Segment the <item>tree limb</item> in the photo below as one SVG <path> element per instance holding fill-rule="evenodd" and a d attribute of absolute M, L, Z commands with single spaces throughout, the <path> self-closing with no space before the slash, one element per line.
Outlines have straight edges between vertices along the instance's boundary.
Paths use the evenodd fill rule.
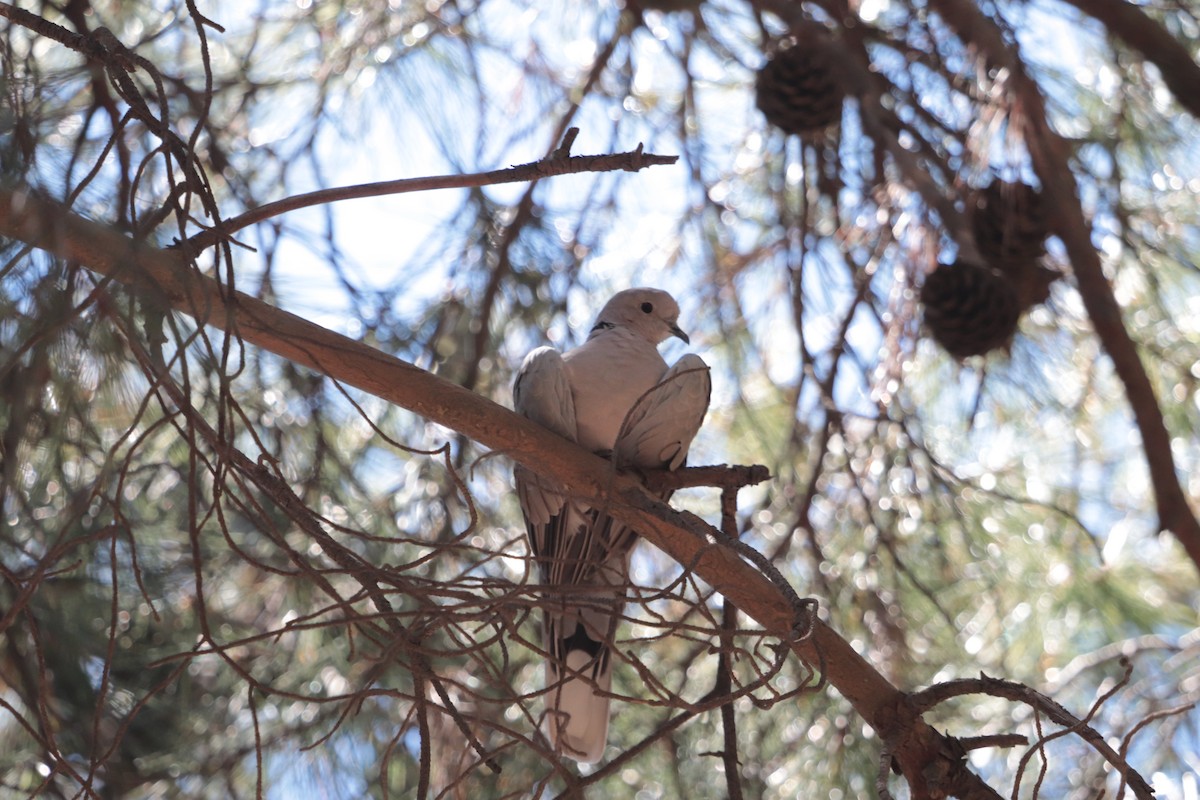
<path fill-rule="evenodd" d="M 904 719 L 896 712 L 907 696 L 891 684 L 842 637 L 818 619 L 811 619 L 811 635 L 795 640 L 796 614 L 777 586 L 727 548 L 711 543 L 720 533 L 695 515 L 680 513 L 649 495 L 635 476 L 613 472 L 611 463 L 477 394 L 412 365 L 218 283 L 191 267 L 182 251 L 153 248 L 75 214 L 60 205 L 27 192 L 0 190 L 0 232 L 81 264 L 115 280 L 155 294 L 172 307 L 257 346 L 398 405 L 463 434 L 542 474 L 549 473 L 588 503 L 606 505 L 611 517 L 638 530 L 646 539 L 692 571 L 784 643 L 804 662 L 823 669 L 827 678 L 873 728 L 885 736 L 902 733 L 892 752 L 907 778 L 914 797 L 934 796 L 944 790 L 922 775 L 935 776 L 941 786 L 969 787 L 971 797 L 1000 797 L 950 754 L 949 740 L 919 720 Z"/>
<path fill-rule="evenodd" d="M 1124 0 L 1065 0 L 1070 4 L 1102 23 L 1110 33 L 1123 41 L 1145 59 L 1157 67 L 1164 83 L 1173 94 L 1177 102 L 1195 118 L 1200 120 L 1200 68 L 1184 45 L 1172 36 L 1140 7 Z"/>
<path fill-rule="evenodd" d="M 186 244 L 198 252 L 251 225 L 288 212 L 337 201 L 449 188 L 467 188 L 516 182 L 533 181 L 552 176 L 584 172 L 637 171 L 650 166 L 673 164 L 679 157 L 644 153 L 640 144 L 635 150 L 616 154 L 570 156 L 562 147 L 543 160 L 487 172 L 411 178 L 324 189 L 293 196 L 255 208 L 189 238 Z"/>
<path fill-rule="evenodd" d="M 1123 385 L 1139 431 L 1156 500 L 1160 530 L 1170 530 L 1177 537 L 1196 567 L 1200 570 L 1200 523 L 1191 508 L 1179 481 L 1168 432 L 1156 393 L 1122 317 L 1122 312 L 1104 272 L 1081 208 L 1077 185 L 1068 163 L 1068 146 L 1052 128 L 1046 114 L 1044 99 L 1037 84 L 1028 76 L 1017 53 L 1006 44 L 998 27 L 969 0 L 932 0 L 932 7 L 965 43 L 973 44 L 991 63 L 1008 68 L 1021 112 L 1020 122 L 1033 164 L 1042 184 L 1054 231 L 1062 240 L 1075 273 L 1078 290 L 1099 339 Z"/>
<path fill-rule="evenodd" d="M 693 487 L 719 487 L 725 489 L 734 489 L 759 484 L 771 478 L 769 469 L 761 465 L 707 465 L 709 466 L 685 467 L 675 470 L 651 470 L 641 474 L 643 485 L 652 492 L 670 491 Z"/>
<path fill-rule="evenodd" d="M 1127 780 L 1138 800 L 1153 800 L 1153 790 L 1140 774 L 1133 770 L 1123 756 L 1113 749 L 1101 734 L 1090 726 L 1087 719 L 1080 719 L 1049 697 L 1023 684 L 991 677 L 981 673 L 979 679 L 961 679 L 944 682 L 909 696 L 910 710 L 918 715 L 951 698 L 968 694 L 984 694 L 1024 703 L 1044 714 L 1055 723 L 1073 732 L 1090 744 Z"/>

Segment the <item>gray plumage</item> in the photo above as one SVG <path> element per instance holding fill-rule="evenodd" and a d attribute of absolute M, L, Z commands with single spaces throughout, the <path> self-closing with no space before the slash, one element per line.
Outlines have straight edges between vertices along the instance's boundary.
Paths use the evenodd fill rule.
<path fill-rule="evenodd" d="M 679 306 L 668 293 L 643 287 L 619 292 L 604 306 L 585 344 L 563 355 L 546 346 L 529 353 L 513 384 L 515 411 L 594 452 L 611 453 L 619 467 L 676 469 L 681 465 L 708 408 L 711 384 L 708 368 L 698 356 L 686 355 L 669 368 L 656 347 L 671 336 L 689 340 L 678 326 Z M 532 549 L 545 587 L 544 637 L 547 654 L 547 732 L 556 751 L 586 763 L 600 760 L 607 737 L 612 666 L 612 641 L 628 582 L 629 558 L 637 533 L 612 520 L 605 512 L 570 497 L 555 481 L 518 466 L 513 473 Z"/>

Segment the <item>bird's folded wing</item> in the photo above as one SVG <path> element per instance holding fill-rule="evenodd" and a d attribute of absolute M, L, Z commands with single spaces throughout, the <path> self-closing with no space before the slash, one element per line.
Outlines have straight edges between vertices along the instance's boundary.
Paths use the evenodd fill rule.
<path fill-rule="evenodd" d="M 711 392 L 711 380 L 709 368 L 699 356 L 688 354 L 675 363 L 652 390 L 641 398 L 628 415 L 617 443 L 615 454 L 618 466 L 676 469 L 684 463 L 690 444 L 698 431 L 708 408 Z"/>
<path fill-rule="evenodd" d="M 514 411 L 572 442 L 577 440 L 577 429 L 575 409 L 570 386 L 561 354 L 551 347 L 540 347 L 529 353 L 518 372 L 513 389 Z M 535 527 L 544 526 L 562 510 L 566 497 L 557 483 L 519 466 L 514 471 L 519 501 L 528 524 Z"/>

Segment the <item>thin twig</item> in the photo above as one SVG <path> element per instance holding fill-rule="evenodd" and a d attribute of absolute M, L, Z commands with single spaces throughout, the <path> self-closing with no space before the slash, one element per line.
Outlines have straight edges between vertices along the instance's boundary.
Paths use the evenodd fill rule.
<path fill-rule="evenodd" d="M 706 466 L 685 467 L 674 470 L 648 470 L 640 473 L 647 490 L 653 493 L 678 490 L 683 488 L 708 487 L 727 489 L 756 485 L 772 478 L 769 469 L 761 465 L 704 465 Z"/>
<path fill-rule="evenodd" d="M 993 734 L 958 738 L 958 742 L 962 745 L 963 749 L 969 751 L 979 749 L 997 747 L 1009 748 L 1028 744 L 1028 737 L 1020 734 Z"/>
<path fill-rule="evenodd" d="M 1153 791 L 1141 775 L 1129 765 L 1127 761 L 1109 745 L 1101 734 L 1052 699 L 1026 685 L 981 674 L 979 679 L 963 679 L 944 682 L 912 694 L 908 698 L 908 712 L 919 716 L 935 706 L 951 698 L 969 694 L 984 694 L 1024 703 L 1044 714 L 1052 721 L 1075 733 L 1091 745 L 1116 769 L 1128 778 L 1135 795 L 1143 800 L 1153 800 Z"/>
<path fill-rule="evenodd" d="M 345 200 L 451 188 L 470 188 L 508 183 L 539 180 L 548 177 L 586 172 L 635 171 L 651 166 L 674 164 L 679 157 L 642 153 L 640 144 L 638 150 L 614 154 L 569 156 L 564 158 L 556 154 L 546 159 L 488 172 L 403 179 L 324 189 L 293 196 L 258 207 L 189 238 L 185 244 L 196 251 L 202 250 L 253 224 L 299 209 Z"/>
<path fill-rule="evenodd" d="M 728 796 L 733 800 L 739 800 L 743 797 L 738 754 L 736 717 L 732 699 L 721 706 L 720 710 L 723 733 L 723 745 L 721 753 L 724 764 Z M 735 605 L 726 598 L 723 602 L 721 623 L 722 643 L 718 656 L 717 682 L 713 691 L 728 695 L 732 686 L 732 651 L 729 633 L 736 628 L 738 611 Z M 722 521 L 721 527 L 723 534 L 735 540 L 738 536 L 736 520 L 737 504 L 737 488 L 724 488 L 721 497 Z"/>

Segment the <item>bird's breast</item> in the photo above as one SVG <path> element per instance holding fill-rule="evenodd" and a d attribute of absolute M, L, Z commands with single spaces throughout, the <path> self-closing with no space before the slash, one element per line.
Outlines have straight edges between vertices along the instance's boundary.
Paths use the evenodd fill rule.
<path fill-rule="evenodd" d="M 649 346 L 623 346 L 619 343 L 610 343 L 605 347 L 590 347 L 586 345 L 570 352 L 564 359 L 575 405 L 579 444 L 593 451 L 613 449 L 626 415 L 636 402 L 661 380 L 668 366 L 656 350 Z"/>

